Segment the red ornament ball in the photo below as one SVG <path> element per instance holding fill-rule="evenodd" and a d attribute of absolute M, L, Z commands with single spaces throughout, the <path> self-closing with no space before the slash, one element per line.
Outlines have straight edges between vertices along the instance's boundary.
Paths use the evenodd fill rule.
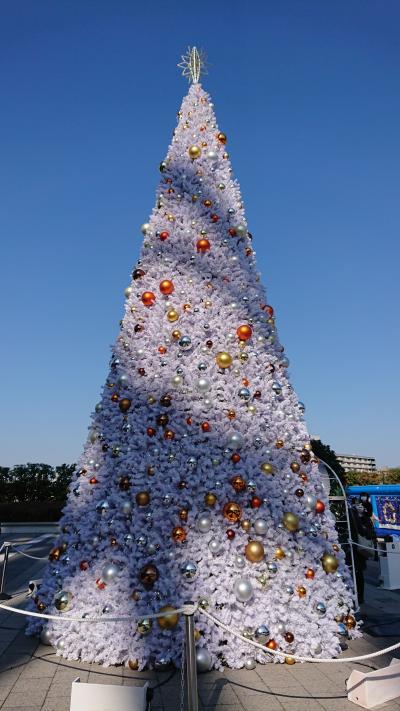
<path fill-rule="evenodd" d="M 251 338 L 252 334 L 252 328 L 248 325 L 242 325 L 237 328 L 237 335 L 240 340 L 245 341 L 249 340 Z"/>
<path fill-rule="evenodd" d="M 168 231 L 164 230 L 165 231 L 160 232 L 159 237 L 161 241 L 166 241 L 164 240 L 168 239 L 170 233 Z"/>
<path fill-rule="evenodd" d="M 226 533 L 228 540 L 232 540 L 234 539 L 236 534 L 234 530 L 230 529 L 227 529 Z"/>
<path fill-rule="evenodd" d="M 261 507 L 262 503 L 262 499 L 257 496 L 253 496 L 251 499 L 250 504 L 251 508 L 255 509 Z"/>
<path fill-rule="evenodd" d="M 150 438 L 151 437 L 155 436 L 156 432 L 156 430 L 152 427 L 148 427 L 147 430 L 147 434 Z"/>
<path fill-rule="evenodd" d="M 317 500 L 315 507 L 315 511 L 317 514 L 321 514 L 324 513 L 325 509 L 325 504 L 321 500 Z"/>
<path fill-rule="evenodd" d="M 219 217 L 217 214 L 212 214 L 210 220 L 211 218 L 211 222 L 216 223 L 218 222 L 220 218 Z"/>
<path fill-rule="evenodd" d="M 241 460 L 241 457 L 239 453 L 233 453 L 231 456 L 231 461 L 236 464 L 237 463 Z"/>
<path fill-rule="evenodd" d="M 96 581 L 96 585 L 98 589 L 103 590 L 106 588 L 106 583 L 100 578 L 99 577 Z"/>
<path fill-rule="evenodd" d="M 211 427 L 209 423 L 207 422 L 203 422 L 201 426 L 202 431 L 206 433 L 210 432 L 211 431 Z"/>
<path fill-rule="evenodd" d="M 79 565 L 81 571 L 85 571 L 88 570 L 89 566 L 89 562 L 85 560 L 82 560 Z"/>
<path fill-rule="evenodd" d="M 132 277 L 135 281 L 136 280 L 145 276 L 145 273 L 143 269 L 137 268 L 139 269 L 135 269 L 132 273 Z"/>
<path fill-rule="evenodd" d="M 159 286 L 160 290 L 161 293 L 165 295 L 169 295 L 173 293 L 174 289 L 174 285 L 172 281 L 170 280 L 162 280 Z"/>
<path fill-rule="evenodd" d="M 286 642 L 291 643 L 294 641 L 294 637 L 293 633 L 289 632 L 287 632 L 284 634 L 284 638 Z"/>
<path fill-rule="evenodd" d="M 156 298 L 155 294 L 154 293 L 150 291 L 145 291 L 147 292 L 143 292 L 141 299 L 143 304 L 147 307 L 154 305 Z"/>

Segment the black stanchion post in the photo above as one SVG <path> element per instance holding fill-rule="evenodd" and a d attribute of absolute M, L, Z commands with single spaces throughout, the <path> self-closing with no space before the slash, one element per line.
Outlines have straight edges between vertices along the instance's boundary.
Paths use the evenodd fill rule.
<path fill-rule="evenodd" d="M 196 660 L 196 652 L 194 634 L 194 613 L 193 612 L 185 612 L 185 636 L 186 658 L 186 672 L 187 694 L 187 711 L 198 711 L 197 671 Z M 193 601 L 189 601 L 184 604 L 193 606 Z"/>
<path fill-rule="evenodd" d="M 3 546 L 4 551 L 3 555 L 4 555 L 2 567 L 0 586 L 0 600 L 9 600 L 12 596 L 6 593 L 4 589 L 5 587 L 6 572 L 9 554 L 10 543 L 5 542 Z"/>

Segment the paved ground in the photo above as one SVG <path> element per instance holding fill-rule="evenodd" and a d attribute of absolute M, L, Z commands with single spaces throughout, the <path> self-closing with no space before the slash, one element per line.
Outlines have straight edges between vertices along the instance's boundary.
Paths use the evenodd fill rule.
<path fill-rule="evenodd" d="M 111 684 L 140 685 L 148 678 L 153 686 L 161 684 L 155 691 L 153 707 L 159 711 L 180 711 L 180 678 L 178 670 L 171 678 L 169 673 L 148 673 L 132 672 L 123 668 L 105 669 L 96 665 L 88 665 L 65 661 L 55 655 L 51 648 L 38 644 L 38 640 L 25 637 L 23 632 L 24 618 L 0 609 L 0 709 L 18 711 L 69 711 L 71 683 L 78 675 L 82 681 Z M 388 658 L 382 656 L 363 664 L 337 664 L 258 665 L 254 671 L 239 671 L 211 672 L 199 676 L 199 710 L 204 711 L 341 711 L 359 708 L 346 700 L 345 681 L 352 669 L 366 670 L 381 667 L 388 663 Z M 362 639 L 352 643 L 343 656 L 359 655 L 394 643 L 400 638 L 399 619 L 400 592 L 383 591 L 377 587 L 377 566 L 372 563 L 369 567 L 367 580 L 365 614 L 367 632 Z M 27 580 L 39 577 L 42 563 L 17 556 L 11 560 L 9 583 L 10 592 L 22 590 Z M 376 708 L 388 711 L 400 711 L 400 698 Z M 45 539 L 34 548 L 34 555 L 45 555 L 50 539 Z M 23 601 L 23 596 L 19 595 L 12 601 Z"/>

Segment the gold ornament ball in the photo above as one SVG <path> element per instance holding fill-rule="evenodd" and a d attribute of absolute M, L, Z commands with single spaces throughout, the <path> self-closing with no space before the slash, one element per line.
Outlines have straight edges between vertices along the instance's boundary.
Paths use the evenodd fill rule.
<path fill-rule="evenodd" d="M 177 329 L 173 331 L 171 335 L 174 340 L 179 340 L 181 338 L 181 334 L 182 335 L 180 330 Z"/>
<path fill-rule="evenodd" d="M 128 661 L 128 666 L 130 670 L 134 671 L 138 671 L 139 667 L 139 661 L 136 659 L 132 659 Z"/>
<path fill-rule="evenodd" d="M 267 462 L 263 462 L 261 465 L 261 471 L 265 474 L 273 474 L 274 470 L 273 466 L 271 463 Z"/>
<path fill-rule="evenodd" d="M 196 643 L 200 640 L 202 636 L 203 636 L 201 631 L 197 629 L 195 629 L 194 632 L 194 638 Z"/>
<path fill-rule="evenodd" d="M 241 521 L 241 528 L 246 532 L 248 532 L 250 530 L 251 526 L 251 521 L 247 519 L 243 519 L 245 520 Z"/>
<path fill-rule="evenodd" d="M 148 491 L 141 491 L 136 494 L 136 503 L 140 506 L 147 506 L 150 502 L 150 495 Z"/>
<path fill-rule="evenodd" d="M 297 531 L 299 524 L 299 517 L 291 512 L 285 512 L 283 516 L 283 521 L 282 519 L 283 524 L 288 531 L 293 532 Z"/>
<path fill-rule="evenodd" d="M 350 614 L 344 617 L 344 623 L 348 629 L 354 629 L 356 626 L 356 620 L 354 616 Z"/>
<path fill-rule="evenodd" d="M 175 309 L 171 309 L 167 311 L 167 318 L 170 323 L 177 321 L 179 319 L 179 315 L 177 311 Z"/>
<path fill-rule="evenodd" d="M 292 462 L 290 465 L 291 470 L 295 473 L 299 472 L 300 468 L 300 466 L 298 462 Z"/>
<path fill-rule="evenodd" d="M 179 620 L 179 613 L 174 612 L 175 608 L 169 605 L 161 607 L 159 612 L 168 613 L 172 613 L 167 615 L 157 618 L 157 622 L 160 628 L 164 630 L 170 630 L 174 628 L 177 624 Z"/>
<path fill-rule="evenodd" d="M 307 591 L 305 587 L 303 586 L 299 586 L 297 589 L 298 596 L 301 598 L 305 597 L 307 593 Z"/>
<path fill-rule="evenodd" d="M 339 563 L 337 557 L 329 553 L 325 553 L 321 559 L 321 563 L 323 568 L 326 573 L 333 573 L 337 570 Z"/>
<path fill-rule="evenodd" d="M 128 398 L 122 398 L 119 403 L 119 409 L 124 413 L 128 411 L 130 409 L 131 405 L 131 400 Z"/>
<path fill-rule="evenodd" d="M 219 367 L 223 369 L 227 368 L 231 366 L 233 361 L 232 356 L 227 352 L 222 351 L 222 352 L 217 353 L 216 358 L 216 362 Z"/>
<path fill-rule="evenodd" d="M 263 560 L 265 554 L 263 545 L 259 541 L 251 540 L 246 544 L 245 550 L 245 555 L 246 559 L 253 563 L 257 563 Z"/>
<path fill-rule="evenodd" d="M 217 501 L 217 497 L 214 493 L 210 492 L 208 492 L 205 496 L 204 500 L 206 505 L 210 506 L 214 506 L 215 505 Z"/>
<path fill-rule="evenodd" d="M 196 145 L 193 145 L 189 147 L 188 151 L 189 157 L 193 160 L 197 159 L 200 157 L 201 153 L 202 152 L 200 147 Z"/>
<path fill-rule="evenodd" d="M 285 558 L 286 555 L 284 550 L 280 547 L 278 547 L 275 549 L 275 553 L 274 555 L 275 559 L 280 560 L 284 558 Z"/>
<path fill-rule="evenodd" d="M 291 656 L 286 656 L 284 662 L 289 665 L 294 665 L 296 662 L 295 658 Z"/>

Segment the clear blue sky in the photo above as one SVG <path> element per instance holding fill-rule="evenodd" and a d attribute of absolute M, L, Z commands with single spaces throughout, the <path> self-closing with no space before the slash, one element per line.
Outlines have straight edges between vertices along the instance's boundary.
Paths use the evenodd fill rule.
<path fill-rule="evenodd" d="M 205 48 L 212 66 L 203 84 L 213 97 L 220 127 L 227 133 L 234 170 L 240 182 L 264 280 L 276 312 L 281 338 L 290 359 L 293 384 L 307 408 L 308 428 L 339 452 L 375 455 L 379 465 L 400 465 L 399 309 L 400 135 L 400 3 L 396 0 L 321 0 L 162 2 L 67 0 L 6 0 L 1 3 L 0 42 L 0 195 L 2 341 L 1 360 L 0 465 L 42 461 L 54 464 L 74 461 L 80 453 L 91 413 L 107 373 L 110 351 L 123 310 L 123 294 L 141 242 L 139 227 L 152 209 L 160 159 L 164 157 L 176 120 L 176 112 L 188 85 L 175 66 L 189 43 Z"/>

